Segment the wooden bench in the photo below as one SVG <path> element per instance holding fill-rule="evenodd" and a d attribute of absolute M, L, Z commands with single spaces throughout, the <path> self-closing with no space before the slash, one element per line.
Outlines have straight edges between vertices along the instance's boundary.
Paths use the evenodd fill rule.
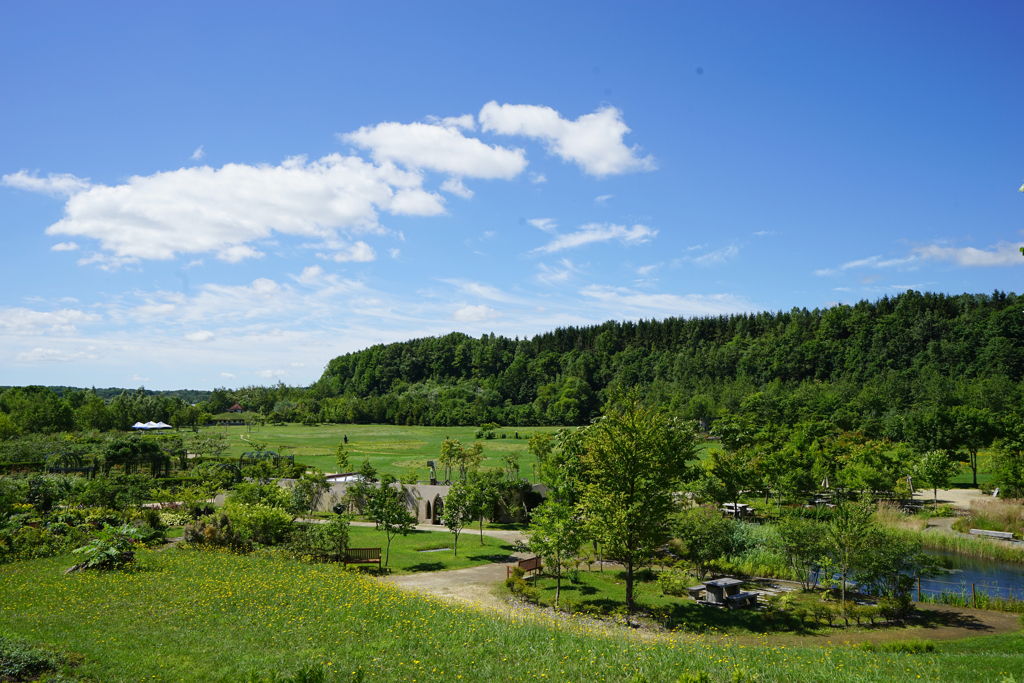
<path fill-rule="evenodd" d="M 535 571 L 539 572 L 542 568 L 542 560 L 540 556 L 534 556 L 534 557 L 522 559 L 518 561 L 517 565 L 525 574 L 531 571 Z M 511 577 L 513 569 L 512 565 L 507 565 L 507 577 Z"/>
<path fill-rule="evenodd" d="M 381 548 L 348 548 L 345 552 L 343 560 L 343 565 L 352 564 L 369 564 L 376 563 L 379 570 L 381 567 Z"/>
<path fill-rule="evenodd" d="M 1013 540 L 1014 536 L 1013 532 L 1004 532 L 976 529 L 970 529 L 970 534 L 975 535 L 997 538 L 1007 540 Z"/>
<path fill-rule="evenodd" d="M 726 596 L 725 600 L 728 607 L 732 608 L 736 607 L 755 606 L 757 603 L 759 592 L 744 591 L 732 595 Z"/>
<path fill-rule="evenodd" d="M 701 594 L 705 592 L 705 587 L 702 583 L 698 585 L 689 587 L 686 590 L 690 597 L 695 600 L 700 600 Z"/>

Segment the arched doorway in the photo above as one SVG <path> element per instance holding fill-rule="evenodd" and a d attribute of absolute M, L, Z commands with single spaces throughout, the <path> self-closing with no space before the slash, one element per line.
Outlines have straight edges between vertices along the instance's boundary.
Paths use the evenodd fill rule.
<path fill-rule="evenodd" d="M 432 508 L 430 501 L 426 501 L 426 511 L 424 519 L 428 520 L 432 520 L 432 516 L 431 512 Z"/>
<path fill-rule="evenodd" d="M 434 501 L 434 507 L 432 521 L 433 524 L 440 524 L 443 513 L 444 503 L 440 495 L 436 495 Z"/>

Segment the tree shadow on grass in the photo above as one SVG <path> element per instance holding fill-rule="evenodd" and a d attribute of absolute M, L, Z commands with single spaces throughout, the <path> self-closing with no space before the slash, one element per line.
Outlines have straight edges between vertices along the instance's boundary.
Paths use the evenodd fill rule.
<path fill-rule="evenodd" d="M 951 627 L 974 631 L 989 631 L 993 630 L 991 626 L 979 620 L 972 615 L 954 611 L 917 610 L 913 621 L 925 628 L 930 629 L 946 627 Z"/>
<path fill-rule="evenodd" d="M 442 571 L 445 567 L 443 563 L 439 562 L 421 562 L 404 568 L 408 571 L 416 573 L 423 572 L 431 572 Z"/>

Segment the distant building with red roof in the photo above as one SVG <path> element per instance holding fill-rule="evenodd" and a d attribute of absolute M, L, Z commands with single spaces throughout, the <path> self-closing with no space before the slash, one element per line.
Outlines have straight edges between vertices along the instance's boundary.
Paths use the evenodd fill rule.
<path fill-rule="evenodd" d="M 237 403 L 236 403 L 226 410 L 228 411 L 226 412 L 232 412 L 239 413 L 243 412 L 243 408 Z"/>

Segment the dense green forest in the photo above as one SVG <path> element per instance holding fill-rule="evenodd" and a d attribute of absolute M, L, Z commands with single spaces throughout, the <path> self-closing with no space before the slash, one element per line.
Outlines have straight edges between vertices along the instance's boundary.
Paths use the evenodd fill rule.
<path fill-rule="evenodd" d="M 599 413 L 610 388 L 639 385 L 649 401 L 668 406 L 679 417 L 710 420 L 727 413 L 744 414 L 758 422 L 790 425 L 809 420 L 869 436 L 905 440 L 908 421 L 918 414 L 971 406 L 1000 416 L 1019 409 L 1024 388 L 1024 300 L 1012 293 L 945 295 L 909 291 L 901 295 L 823 309 L 627 322 L 563 328 L 522 340 L 484 334 L 479 340 L 460 333 L 377 346 L 331 359 L 322 377 L 309 387 L 252 386 L 234 390 L 155 392 L 34 387 L 12 387 L 0 393 L 0 435 L 92 429 L 126 429 L 136 421 L 161 420 L 185 426 L 236 403 L 266 418 L 287 421 L 350 422 L 453 426 L 482 424 L 541 425 L 585 424 Z"/>
<path fill-rule="evenodd" d="M 828 308 L 659 321 L 613 322 L 587 327 L 567 327 L 523 340 L 485 335 L 478 340 L 459 333 L 374 347 L 332 359 L 321 378 L 304 393 L 304 404 L 324 421 L 438 425 L 496 423 L 522 425 L 584 424 L 599 413 L 609 388 L 642 385 L 646 397 L 689 419 L 714 418 L 728 411 L 789 425 L 808 420 L 830 422 L 840 429 L 903 440 L 905 418 L 914 411 L 968 406 L 1002 414 L 1020 407 L 1024 369 L 1024 300 L 1012 293 L 945 295 L 909 291 L 901 295 Z"/>

